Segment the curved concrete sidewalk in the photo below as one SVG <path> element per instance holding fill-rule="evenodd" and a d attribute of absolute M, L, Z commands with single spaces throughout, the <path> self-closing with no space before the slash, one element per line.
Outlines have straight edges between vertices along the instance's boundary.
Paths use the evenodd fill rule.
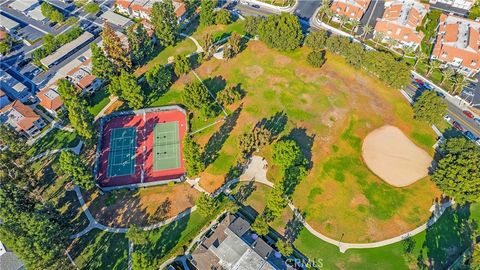
<path fill-rule="evenodd" d="M 45 156 L 50 155 L 64 151 L 69 150 L 73 151 L 74 153 L 78 155 L 83 145 L 83 141 L 81 139 L 78 144 L 74 147 L 70 148 L 64 148 L 52 150 L 49 150 L 39 154 L 27 160 L 27 163 L 29 163 L 37 160 Z"/>
<path fill-rule="evenodd" d="M 203 48 L 196 39 L 191 36 L 188 35 L 183 33 L 179 33 L 181 34 L 179 35 L 187 38 L 193 41 L 196 46 L 196 53 L 200 53 L 205 51 L 204 50 Z"/>

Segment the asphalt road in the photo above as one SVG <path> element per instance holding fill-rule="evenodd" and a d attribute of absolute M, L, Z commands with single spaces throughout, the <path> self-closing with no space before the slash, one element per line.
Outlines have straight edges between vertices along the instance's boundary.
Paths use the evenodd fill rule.
<path fill-rule="evenodd" d="M 314 16 L 315 11 L 321 6 L 322 2 L 321 0 L 298 0 L 297 6 L 296 7 L 294 13 L 296 15 L 301 19 L 308 22 L 311 17 Z"/>
<path fill-rule="evenodd" d="M 458 104 L 455 104 L 451 99 L 445 99 L 448 107 L 447 113 L 453 120 L 458 122 L 465 130 L 469 130 L 476 136 L 480 138 L 480 125 L 476 124 L 473 120 L 464 115 L 462 109 L 458 107 Z M 415 85 L 409 84 L 403 89 L 413 98 L 421 94 L 422 91 L 418 89 Z"/>

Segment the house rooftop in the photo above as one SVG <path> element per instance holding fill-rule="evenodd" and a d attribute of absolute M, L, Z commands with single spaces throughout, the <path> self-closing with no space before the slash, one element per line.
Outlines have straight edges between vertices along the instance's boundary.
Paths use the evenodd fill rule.
<path fill-rule="evenodd" d="M 41 90 L 37 95 L 40 101 L 40 105 L 45 108 L 49 110 L 54 111 L 58 110 L 63 104 L 62 100 L 58 92 L 57 93 L 58 86 L 54 84 L 46 87 Z"/>
<path fill-rule="evenodd" d="M 0 113 L 4 118 L 2 122 L 7 122 L 13 126 L 15 126 L 19 129 L 25 131 L 29 129 L 34 126 L 34 122 L 41 118 L 40 116 L 33 111 L 33 109 L 17 100 L 12 103 L 8 105 L 0 111 Z"/>
<path fill-rule="evenodd" d="M 49 67 L 53 64 L 61 59 L 67 54 L 74 50 L 78 47 L 83 45 L 86 42 L 92 38 L 94 36 L 89 32 L 85 31 L 76 39 L 64 45 L 52 54 L 42 59 L 41 58 L 41 62 L 44 66 Z"/>

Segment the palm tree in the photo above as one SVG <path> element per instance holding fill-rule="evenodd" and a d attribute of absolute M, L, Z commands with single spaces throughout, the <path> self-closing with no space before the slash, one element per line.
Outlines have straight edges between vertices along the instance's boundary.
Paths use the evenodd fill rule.
<path fill-rule="evenodd" d="M 463 88 L 467 86 L 469 82 L 468 81 L 465 76 L 462 75 L 458 73 L 454 76 L 453 82 L 454 80 L 454 86 L 452 94 L 457 95 Z"/>
<path fill-rule="evenodd" d="M 334 10 L 331 10 L 330 8 L 326 10 L 325 13 L 325 14 L 328 18 L 328 23 L 330 23 L 333 18 L 335 14 L 333 11 Z"/>
<path fill-rule="evenodd" d="M 357 20 L 352 20 L 351 23 L 352 27 L 351 32 L 352 35 L 355 30 L 360 24 L 361 23 Z"/>
<path fill-rule="evenodd" d="M 381 43 L 385 36 L 385 33 L 383 32 L 375 32 L 374 39 L 374 40 L 377 44 L 380 43 Z"/>
<path fill-rule="evenodd" d="M 398 45 L 398 41 L 394 39 L 390 38 L 388 38 L 387 41 L 387 43 L 389 47 L 390 48 L 394 47 Z"/>
<path fill-rule="evenodd" d="M 429 66 L 426 76 L 428 76 L 426 77 L 430 76 L 431 72 L 436 69 L 439 69 L 441 65 L 441 62 L 432 60 L 432 62 L 431 60 L 428 66 Z"/>
<path fill-rule="evenodd" d="M 427 59 L 428 57 L 429 56 L 420 49 L 422 48 L 419 48 L 415 53 L 415 57 L 416 57 L 415 61 L 414 68 L 415 69 L 418 63 L 422 61 Z"/>
<path fill-rule="evenodd" d="M 341 25 L 340 23 L 340 28 L 342 28 L 345 23 L 349 21 L 348 17 L 344 15 L 340 15 L 339 18 Z"/>
<path fill-rule="evenodd" d="M 403 56 L 408 55 L 414 52 L 414 49 L 410 46 L 403 46 Z"/>
<path fill-rule="evenodd" d="M 327 10 L 331 9 L 330 8 L 329 4 L 329 0 L 323 0 L 321 5 L 317 14 L 317 17 L 319 14 L 319 18 L 321 21 L 326 14 L 327 16 Z"/>
<path fill-rule="evenodd" d="M 366 36 L 373 31 L 373 27 L 367 24 L 368 25 L 364 25 L 362 28 L 363 32 L 362 35 L 362 39 L 365 40 Z"/>
<path fill-rule="evenodd" d="M 455 72 L 451 67 L 447 67 L 449 68 L 446 68 L 441 71 L 442 73 L 442 79 L 440 84 L 443 85 L 444 82 L 450 80 L 455 73 Z"/>

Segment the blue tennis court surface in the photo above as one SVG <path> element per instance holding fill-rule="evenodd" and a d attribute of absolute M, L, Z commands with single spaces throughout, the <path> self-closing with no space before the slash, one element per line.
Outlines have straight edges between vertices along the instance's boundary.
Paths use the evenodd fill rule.
<path fill-rule="evenodd" d="M 132 127 L 127 128 L 116 128 L 111 130 L 110 147 L 108 159 L 107 176 L 111 177 L 129 175 L 133 174 L 135 170 L 135 161 L 136 139 L 136 128 Z"/>

